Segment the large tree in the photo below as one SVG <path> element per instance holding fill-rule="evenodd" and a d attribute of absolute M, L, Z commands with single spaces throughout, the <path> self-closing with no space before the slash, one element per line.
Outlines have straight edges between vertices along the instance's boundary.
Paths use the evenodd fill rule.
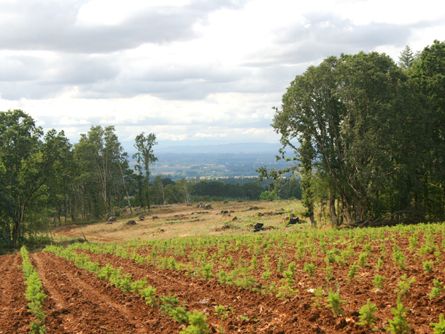
<path fill-rule="evenodd" d="M 46 192 L 45 184 L 49 176 L 48 172 L 53 164 L 55 156 L 52 151 L 46 150 L 42 140 L 43 132 L 41 128 L 37 126 L 32 118 L 21 110 L 14 110 L 0 113 L 0 225 L 2 238 L 9 244 L 15 247 L 20 240 L 24 237 L 25 231 L 23 226 L 28 209 Z"/>
<path fill-rule="evenodd" d="M 136 159 L 136 163 L 135 167 L 138 172 L 140 176 L 143 176 L 143 180 L 140 184 L 140 191 L 142 203 L 140 203 L 150 209 L 150 167 L 157 159 L 154 153 L 154 147 L 157 143 L 156 141 L 156 137 L 154 133 L 150 133 L 146 136 L 143 131 L 142 133 L 136 136 L 134 146 L 137 150 L 133 157 Z"/>
<path fill-rule="evenodd" d="M 416 92 L 421 94 L 421 104 L 419 104 L 417 119 L 421 122 L 421 126 L 419 130 L 422 136 L 420 143 L 422 146 L 422 163 L 420 176 L 423 182 L 423 193 L 418 196 L 422 199 L 423 207 L 429 216 L 440 216 L 445 214 L 445 42 L 434 41 L 432 45 L 427 47 L 421 52 L 413 63 L 408 73 Z"/>
<path fill-rule="evenodd" d="M 312 66 L 304 73 L 296 77 L 283 97 L 282 109 L 277 110 L 273 125 L 275 129 L 281 136 L 281 141 L 284 147 L 291 147 L 296 154 L 298 159 L 302 178 L 303 202 L 307 208 L 310 219 L 314 224 L 314 183 L 325 184 L 328 197 L 330 217 L 333 225 L 379 222 L 386 219 L 398 210 L 405 210 L 411 201 L 402 202 L 397 196 L 398 189 L 394 188 L 401 178 L 401 169 L 406 167 L 400 151 L 407 142 L 406 137 L 410 130 L 399 131 L 401 124 L 412 125 L 410 109 L 402 105 L 403 98 L 412 93 L 406 83 L 407 78 L 399 67 L 386 55 L 375 53 L 360 53 L 355 55 L 343 55 L 339 58 L 329 57 L 318 66 Z"/>

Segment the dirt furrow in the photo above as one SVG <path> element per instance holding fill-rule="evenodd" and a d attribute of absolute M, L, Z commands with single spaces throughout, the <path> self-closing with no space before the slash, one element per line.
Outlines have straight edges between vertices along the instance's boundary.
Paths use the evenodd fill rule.
<path fill-rule="evenodd" d="M 22 269 L 21 268 L 21 262 L 19 254 L 15 254 L 11 255 L 0 256 L 0 334 L 13 333 L 28 333 L 29 329 L 29 325 L 32 320 L 32 316 L 27 310 L 27 303 L 25 297 L 25 286 Z"/>
<path fill-rule="evenodd" d="M 51 254 L 39 253 L 32 256 L 34 262 L 42 279 L 43 284 L 49 297 L 47 309 L 47 333 L 175 333 L 179 332 L 179 326 L 157 310 L 146 305 L 141 298 L 131 294 L 125 294 L 109 284 L 98 279 L 86 271 L 78 269 L 72 264 Z"/>
<path fill-rule="evenodd" d="M 222 285 L 212 280 L 203 280 L 186 276 L 182 273 L 177 271 L 161 270 L 149 265 L 139 265 L 129 260 L 106 254 L 101 255 L 86 253 L 94 260 L 104 265 L 108 263 L 121 268 L 126 272 L 132 274 L 134 278 L 139 279 L 146 278 L 150 284 L 156 287 L 157 291 L 160 295 L 176 295 L 190 309 L 200 310 L 209 314 L 209 321 L 216 327 L 220 326 L 230 333 L 313 333 L 317 331 L 317 325 L 306 320 L 311 316 L 307 306 L 298 303 L 299 297 L 294 300 L 290 309 L 289 304 L 272 296 L 264 295 L 232 286 Z M 226 316 L 216 314 L 215 309 L 217 305 L 222 305 L 233 310 Z"/>

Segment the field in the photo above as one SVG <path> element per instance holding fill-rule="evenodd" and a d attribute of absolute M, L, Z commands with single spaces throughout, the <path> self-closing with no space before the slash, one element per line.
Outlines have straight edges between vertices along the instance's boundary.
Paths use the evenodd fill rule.
<path fill-rule="evenodd" d="M 121 219 L 110 225 L 105 222 L 83 226 L 70 226 L 61 228 L 54 231 L 54 237 L 59 240 L 86 237 L 88 241 L 105 242 L 116 242 L 140 239 L 163 239 L 179 237 L 195 236 L 243 234 L 252 230 L 252 225 L 259 222 L 264 223 L 266 227 L 276 230 L 285 230 L 286 228 L 283 223 L 291 212 L 301 217 L 304 210 L 300 202 L 283 200 L 273 202 L 261 201 L 237 201 L 211 202 L 211 209 L 198 208 L 196 204 L 192 205 L 178 204 L 172 205 L 154 206 L 144 221 L 140 221 L 136 218 L 137 225 L 131 227 L 126 224 L 129 219 Z"/>
<path fill-rule="evenodd" d="M 155 208 L 144 220 L 130 227 L 124 221 L 61 229 L 54 233 L 61 240 L 83 236 L 89 241 L 62 246 L 53 244 L 40 252 L 29 253 L 23 248 L 20 254 L 0 256 L 0 308 L 0 333 L 27 333 L 31 322 L 36 333 L 76 333 L 356 333 L 445 333 L 445 322 L 440 316 L 445 310 L 445 224 L 429 224 L 398 227 L 335 230 L 329 229 L 313 230 L 306 224 L 287 227 L 283 224 L 290 212 L 300 213 L 301 208 L 290 202 L 220 202 L 205 210 L 191 206 L 175 206 Z M 263 221 L 267 230 L 256 233 L 252 232 L 252 224 Z"/>

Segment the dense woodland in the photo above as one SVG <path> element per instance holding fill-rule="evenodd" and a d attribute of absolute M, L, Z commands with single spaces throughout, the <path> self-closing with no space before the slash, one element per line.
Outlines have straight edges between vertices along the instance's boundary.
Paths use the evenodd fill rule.
<path fill-rule="evenodd" d="M 273 126 L 280 135 L 283 146 L 282 157 L 286 158 L 284 151 L 292 151 L 291 159 L 298 159 L 302 179 L 303 199 L 309 219 L 315 224 L 314 208 L 319 205 L 328 212 L 333 226 L 348 225 L 371 225 L 443 220 L 445 213 L 445 42 L 436 41 L 416 55 L 408 47 L 403 51 L 397 65 L 388 55 L 375 52 L 326 58 L 320 65 L 310 67 L 302 74 L 297 76 L 283 96 L 281 107 L 276 109 Z"/>

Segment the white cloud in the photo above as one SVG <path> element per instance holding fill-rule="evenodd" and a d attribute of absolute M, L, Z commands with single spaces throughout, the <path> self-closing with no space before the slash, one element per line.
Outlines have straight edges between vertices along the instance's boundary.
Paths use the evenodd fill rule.
<path fill-rule="evenodd" d="M 245 1 L 203 0 L 128 0 L 124 2 L 115 0 L 24 0 L 20 1 L 2 0 L 0 4 L 0 110 L 20 108 L 32 114 L 43 127 L 63 129 L 74 140 L 92 124 L 115 125 L 122 139 L 130 141 L 138 131 L 155 131 L 161 140 L 273 141 L 278 139 L 270 127 L 273 115 L 272 107 L 280 104 L 281 96 L 291 80 L 308 66 L 331 54 L 377 50 L 396 57 L 406 43 L 418 50 L 445 35 L 445 14 L 439 1 L 429 0 L 422 1 L 344 0 L 329 1 L 257 0 Z"/>

